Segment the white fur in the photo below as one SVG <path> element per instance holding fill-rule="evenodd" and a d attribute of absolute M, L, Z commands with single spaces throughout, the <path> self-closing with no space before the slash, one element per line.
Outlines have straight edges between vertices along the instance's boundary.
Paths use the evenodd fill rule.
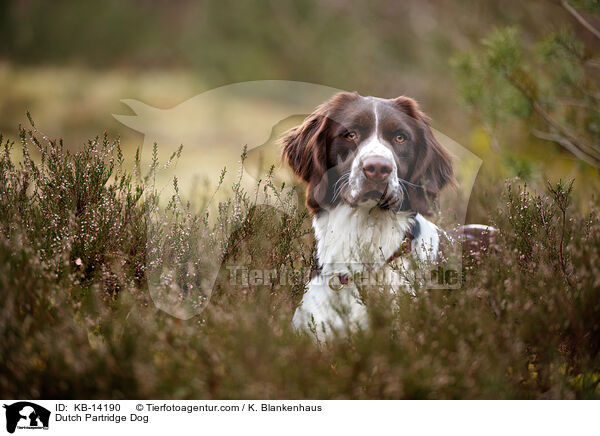
<path fill-rule="evenodd" d="M 385 263 L 400 246 L 412 224 L 410 213 L 385 210 L 378 208 L 351 207 L 347 205 L 339 205 L 328 211 L 322 210 L 312 219 L 317 245 L 317 256 L 321 272 L 309 282 L 302 300 L 293 317 L 293 323 L 296 328 L 315 332 L 319 340 L 325 340 L 333 329 L 342 330 L 346 328 L 366 328 L 368 324 L 366 308 L 360 299 L 356 286 L 349 284 L 339 291 L 333 291 L 328 284 L 329 278 L 335 274 L 346 274 L 354 272 L 362 272 L 369 268 L 380 271 L 395 291 L 403 289 L 412 293 L 407 281 L 399 272 L 408 269 L 408 261 L 404 258 L 396 259 L 397 269 Z M 439 242 L 438 227 L 418 214 L 414 219 L 418 222 L 420 229 L 418 236 L 412 242 L 412 255 L 423 262 L 437 257 Z"/>
<path fill-rule="evenodd" d="M 376 157 L 386 158 L 392 165 L 392 170 L 390 175 L 387 180 L 389 190 L 396 191 L 400 189 L 397 173 L 397 167 L 392 150 L 379 138 L 379 123 L 377 111 L 374 102 L 373 110 L 375 121 L 375 125 L 373 133 L 370 138 L 367 138 L 361 146 L 352 163 L 349 180 L 350 196 L 353 201 L 357 200 L 362 191 L 363 184 L 366 180 L 363 171 L 363 163 L 367 158 Z"/>
<path fill-rule="evenodd" d="M 366 179 L 363 172 L 363 163 L 367 158 L 374 157 L 379 157 L 386 158 L 392 165 L 392 170 L 387 182 L 390 189 L 395 191 L 399 189 L 399 181 L 397 175 L 397 166 L 392 151 L 379 140 L 375 133 L 360 148 L 352 163 L 349 181 L 350 191 L 350 195 L 352 199 L 356 199 L 362 191 L 362 185 Z"/>

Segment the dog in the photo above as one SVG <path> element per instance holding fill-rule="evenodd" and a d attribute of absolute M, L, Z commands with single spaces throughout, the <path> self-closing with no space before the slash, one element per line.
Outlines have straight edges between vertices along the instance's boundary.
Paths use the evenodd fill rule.
<path fill-rule="evenodd" d="M 280 140 L 283 159 L 306 184 L 306 204 L 311 214 L 316 243 L 317 272 L 309 282 L 292 322 L 296 329 L 313 332 L 319 340 L 326 340 L 332 331 L 368 327 L 367 311 L 356 278 L 358 273 L 362 278 L 368 272 L 383 276 L 396 292 L 400 290 L 414 292 L 406 275 L 411 266 L 411 259 L 422 263 L 435 261 L 439 253 L 441 229 L 426 218 L 432 213 L 441 190 L 448 186 L 456 185 L 451 155 L 434 137 L 428 117 L 413 99 L 403 96 L 391 99 L 362 96 L 355 92 L 340 92 L 320 106 L 299 125 L 286 132 Z"/>

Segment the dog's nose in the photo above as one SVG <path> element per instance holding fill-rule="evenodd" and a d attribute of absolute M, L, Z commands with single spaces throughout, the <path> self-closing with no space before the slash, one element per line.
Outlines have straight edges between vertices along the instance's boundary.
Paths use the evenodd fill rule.
<path fill-rule="evenodd" d="M 376 182 L 382 182 L 386 180 L 392 171 L 392 163 L 388 159 L 380 157 L 371 157 L 363 160 L 363 171 L 366 177 L 370 180 Z"/>

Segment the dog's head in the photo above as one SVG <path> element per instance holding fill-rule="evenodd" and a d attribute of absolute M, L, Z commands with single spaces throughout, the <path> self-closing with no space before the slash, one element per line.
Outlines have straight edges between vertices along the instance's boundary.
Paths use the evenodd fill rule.
<path fill-rule="evenodd" d="M 282 139 L 283 148 L 282 155 L 296 174 L 307 183 L 306 200 L 308 208 L 314 213 L 341 203 L 357 207 L 376 207 L 395 210 L 410 210 L 427 215 L 431 213 L 431 208 L 443 186 L 455 183 L 450 155 L 435 138 L 431 130 L 428 117 L 421 111 L 414 100 L 403 96 L 393 99 L 383 99 L 342 92 L 320 106 L 300 125 L 287 132 Z"/>

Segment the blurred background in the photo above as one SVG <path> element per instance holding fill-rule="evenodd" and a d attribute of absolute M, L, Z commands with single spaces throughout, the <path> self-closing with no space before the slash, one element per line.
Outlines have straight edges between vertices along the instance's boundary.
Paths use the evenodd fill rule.
<path fill-rule="evenodd" d="M 600 202 L 598 198 L 600 157 L 600 0 L 381 0 L 354 2 L 335 0 L 178 1 L 140 0 L 0 0 L 0 133 L 17 141 L 19 124 L 34 131 L 28 137 L 64 138 L 65 147 L 80 154 L 65 156 L 60 147 L 30 147 L 22 170 L 12 164 L 22 156 L 18 143 L 8 159 L 9 147 L 0 148 L 0 397 L 13 398 L 537 398 L 600 398 Z M 419 101 L 443 144 L 458 144 L 483 160 L 471 194 L 452 205 L 468 204 L 466 222 L 491 223 L 500 229 L 497 244 L 480 256 L 464 256 L 461 292 L 419 292 L 417 297 L 380 292 L 369 293 L 370 329 L 320 346 L 291 330 L 292 313 L 304 290 L 307 276 L 295 273 L 314 269 L 313 235 L 306 212 L 290 206 L 291 215 L 255 206 L 257 196 L 243 187 L 234 191 L 233 201 L 220 203 L 214 227 L 205 215 L 195 214 L 179 198 L 160 195 L 169 205 L 161 209 L 154 188 L 153 139 L 161 156 L 183 144 L 182 162 L 171 174 L 182 180 L 209 167 L 218 172 L 225 140 L 235 149 L 234 168 L 248 131 L 257 135 L 247 144 L 274 147 L 277 135 L 303 120 L 302 114 L 337 88 L 382 97 L 411 96 Z M 229 266 L 243 266 L 248 271 L 282 271 L 288 283 L 232 284 Z M 101 141 L 85 142 L 104 132 L 119 138 L 127 166 L 141 146 L 146 179 L 120 165 L 120 153 Z M 293 84 L 274 97 L 262 92 L 229 92 L 250 81 L 274 80 Z M 465 168 L 464 151 L 456 168 L 463 183 L 478 168 L 479 160 Z M 162 125 L 154 115 L 167 113 L 166 127 L 147 136 L 142 133 Z M 193 147 L 198 120 L 206 148 Z M 302 96 L 315 99 L 290 113 Z M 215 191 L 207 188 L 197 193 L 209 202 Z M 186 322 L 157 310 L 183 317 L 203 311 Z M 572 196 L 569 184 L 557 180 L 575 179 Z M 36 122 L 31 129 L 26 113 Z"/>
<path fill-rule="evenodd" d="M 272 79 L 308 82 L 383 97 L 407 95 L 417 99 L 432 118 L 432 126 L 484 159 L 474 194 L 506 178 L 518 176 L 534 185 L 542 185 L 546 179 L 575 178 L 583 209 L 596 191 L 598 177 L 596 151 L 600 130 L 598 80 L 600 69 L 597 59 L 600 37 L 592 31 L 598 28 L 598 1 L 511 0 L 500 2 L 485 0 L 430 1 L 426 0 L 351 2 L 336 0 L 312 0 L 239 2 L 228 0 L 181 1 L 139 0 L 54 0 L 0 0 L 0 131 L 12 139 L 29 110 L 39 130 L 50 137 L 63 137 L 68 146 L 76 149 L 89 138 L 106 131 L 121 138 L 125 152 L 143 144 L 143 135 L 117 121 L 111 114 L 133 114 L 121 99 L 139 100 L 165 110 L 210 89 L 237 82 Z M 566 146 L 564 136 L 573 143 L 576 136 L 591 149 L 582 158 Z M 547 125 L 546 114 L 563 126 Z M 473 220 L 485 212 L 472 211 Z"/>

